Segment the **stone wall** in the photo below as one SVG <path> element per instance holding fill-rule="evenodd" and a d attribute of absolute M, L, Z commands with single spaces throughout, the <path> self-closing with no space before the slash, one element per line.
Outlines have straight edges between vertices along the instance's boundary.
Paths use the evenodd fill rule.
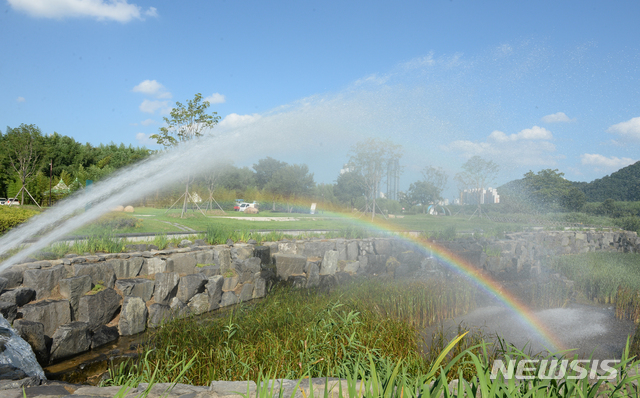
<path fill-rule="evenodd" d="M 246 244 L 208 246 L 202 241 L 184 243 L 187 247 L 159 251 L 152 245 L 131 245 L 128 253 L 81 256 L 69 255 L 62 259 L 16 265 L 0 273 L 0 312 L 32 347 L 40 364 L 47 364 L 103 345 L 123 335 L 132 335 L 157 326 L 173 318 L 205 313 L 223 307 L 265 296 L 273 284 L 280 282 L 303 288 L 329 287 L 361 275 L 412 278 L 446 274 L 447 268 L 426 250 L 419 249 L 404 240 L 393 238 L 374 238 L 362 240 L 324 239 L 271 242 L 262 245 Z M 500 278 L 536 276 L 544 271 L 545 259 L 555 255 L 601 251 L 639 252 L 640 240 L 634 232 L 538 232 L 512 234 L 502 240 L 480 239 L 461 239 L 437 243 L 475 266 Z"/>

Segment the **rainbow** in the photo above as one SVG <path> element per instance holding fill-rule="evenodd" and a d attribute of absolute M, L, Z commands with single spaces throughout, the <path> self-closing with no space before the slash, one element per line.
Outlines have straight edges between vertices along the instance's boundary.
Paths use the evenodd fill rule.
<path fill-rule="evenodd" d="M 566 350 L 560 341 L 536 315 L 532 310 L 517 297 L 504 289 L 502 285 L 488 274 L 474 266 L 464 259 L 458 256 L 441 246 L 422 238 L 410 236 L 404 233 L 399 228 L 381 220 L 365 221 L 343 213 L 335 213 L 336 216 L 347 219 L 352 223 L 371 229 L 386 233 L 392 233 L 402 240 L 409 243 L 426 254 L 431 254 L 454 270 L 463 275 L 484 291 L 496 297 L 507 308 L 530 330 L 538 336 L 546 349 L 551 353 L 555 353 Z"/>

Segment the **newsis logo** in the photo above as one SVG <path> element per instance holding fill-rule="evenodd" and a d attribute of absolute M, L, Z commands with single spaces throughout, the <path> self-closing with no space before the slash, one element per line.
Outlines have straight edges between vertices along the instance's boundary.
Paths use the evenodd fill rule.
<path fill-rule="evenodd" d="M 501 372 L 505 380 L 514 378 L 519 380 L 546 379 L 583 379 L 588 376 L 592 379 L 603 379 L 610 380 L 615 379 L 617 375 L 617 370 L 613 366 L 621 361 L 619 360 L 564 360 L 560 361 L 556 359 L 550 360 L 546 359 L 538 360 L 509 360 L 507 366 L 501 359 L 494 361 L 490 377 L 494 381 Z"/>

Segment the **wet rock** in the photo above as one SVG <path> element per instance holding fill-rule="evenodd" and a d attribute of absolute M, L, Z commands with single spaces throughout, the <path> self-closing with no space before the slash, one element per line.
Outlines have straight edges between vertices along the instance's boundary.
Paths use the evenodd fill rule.
<path fill-rule="evenodd" d="M 90 325 L 85 322 L 73 322 L 68 324 L 62 325 L 57 329 L 52 338 L 53 340 L 51 349 L 50 360 L 53 361 L 60 359 L 69 357 L 89 350 L 91 345 L 90 330 Z"/>
<path fill-rule="evenodd" d="M 156 303 L 161 304 L 168 304 L 171 299 L 176 295 L 180 278 L 178 274 L 179 273 L 172 272 L 166 273 L 157 274 L 155 278 L 155 282 L 154 299 Z"/>
<path fill-rule="evenodd" d="M 73 276 L 80 276 L 87 275 L 91 277 L 91 282 L 93 286 L 100 285 L 110 288 L 114 288 L 116 277 L 115 272 L 111 264 L 107 263 L 82 263 L 78 264 L 73 264 Z"/>
<path fill-rule="evenodd" d="M 123 301 L 118 327 L 119 333 L 124 336 L 136 334 L 145 331 L 146 326 L 148 311 L 143 300 L 139 297 L 125 297 Z"/>
<path fill-rule="evenodd" d="M 109 264 L 113 269 L 116 275 L 116 279 L 133 278 L 139 275 L 143 265 L 145 261 L 145 259 L 141 257 L 136 257 L 128 259 L 116 259 L 107 261 L 106 264 Z"/>
<path fill-rule="evenodd" d="M 338 260 L 338 252 L 334 250 L 325 251 L 319 274 L 322 275 L 331 275 L 335 274 L 338 268 L 337 266 Z"/>
<path fill-rule="evenodd" d="M 23 286 L 33 288 L 36 292 L 36 299 L 40 300 L 51 296 L 53 290 L 66 273 L 64 266 L 61 264 L 59 265 L 45 269 L 26 269 L 23 274 Z"/>
<path fill-rule="evenodd" d="M 155 286 L 155 282 L 152 280 L 139 278 L 137 279 L 129 279 L 117 280 L 115 286 L 116 289 L 121 291 L 124 297 L 139 297 L 145 302 L 150 300 L 154 292 Z"/>
<path fill-rule="evenodd" d="M 223 292 L 223 288 L 224 278 L 221 276 L 214 276 L 209 278 L 205 286 L 208 297 L 209 305 L 209 311 L 219 308 Z"/>
<path fill-rule="evenodd" d="M 78 320 L 84 322 L 88 323 L 91 330 L 95 330 L 99 327 L 108 323 L 114 318 L 121 306 L 122 297 L 113 289 L 109 288 L 93 294 L 81 297 L 79 303 Z"/>
<path fill-rule="evenodd" d="M 79 315 L 78 311 L 80 298 L 85 294 L 91 290 L 91 277 L 88 275 L 83 275 L 70 278 L 62 279 L 59 284 L 60 288 L 60 293 L 63 297 L 68 299 L 71 307 L 72 315 L 73 320 L 77 319 Z"/>
<path fill-rule="evenodd" d="M 19 309 L 23 319 L 34 322 L 41 322 L 44 326 L 44 335 L 48 337 L 53 336 L 54 332 L 60 325 L 70 323 L 71 321 L 71 310 L 69 300 L 47 300 L 39 302 L 25 305 Z"/>
<path fill-rule="evenodd" d="M 180 274 L 192 274 L 196 272 L 196 260 L 192 255 L 188 254 L 177 254 L 166 260 L 167 262 L 167 271 L 172 272 L 176 272 Z"/>
<path fill-rule="evenodd" d="M 44 326 L 42 323 L 38 322 L 29 321 L 25 319 L 18 319 L 13 323 L 13 327 L 16 331 L 31 347 L 37 359 L 40 364 L 47 364 L 49 360 L 49 351 L 46 344 L 44 332 Z"/>
<path fill-rule="evenodd" d="M 305 256 L 293 254 L 281 254 L 277 253 L 279 254 L 274 255 L 275 267 L 276 267 L 277 277 L 281 279 L 286 281 L 291 275 L 299 275 L 303 274 L 304 270 L 307 260 Z"/>
<path fill-rule="evenodd" d="M 182 301 L 183 303 L 187 303 L 194 295 L 204 292 L 205 286 L 208 280 L 205 275 L 199 273 L 195 274 L 188 275 L 181 277 L 178 286 L 176 297 Z"/>
<path fill-rule="evenodd" d="M 19 307 L 23 306 L 31 301 L 35 299 L 36 293 L 34 289 L 26 287 L 20 287 L 12 290 L 7 291 L 0 295 L 0 301 L 4 301 L 14 303 Z"/>
<path fill-rule="evenodd" d="M 102 325 L 96 329 L 91 337 L 91 349 L 94 349 L 109 343 L 115 341 L 119 338 L 118 328 L 115 326 L 110 326 Z"/>
<path fill-rule="evenodd" d="M 28 375 L 22 370 L 12 365 L 8 364 L 0 364 L 0 380 L 20 380 L 28 377 Z"/>
<path fill-rule="evenodd" d="M 234 292 L 233 291 L 223 292 L 220 303 L 220 307 L 224 307 L 236 304 L 238 303 L 238 298 Z"/>
<path fill-rule="evenodd" d="M 171 308 L 167 305 L 155 303 L 149 307 L 148 324 L 149 328 L 154 328 L 158 327 L 172 319 Z"/>

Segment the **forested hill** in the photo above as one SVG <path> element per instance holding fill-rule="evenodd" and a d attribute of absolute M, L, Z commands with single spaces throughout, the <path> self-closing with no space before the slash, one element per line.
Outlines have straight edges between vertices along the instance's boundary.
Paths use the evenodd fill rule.
<path fill-rule="evenodd" d="M 610 198 L 616 201 L 640 201 L 640 161 L 602 178 L 588 183 L 582 182 L 574 182 L 573 184 L 585 193 L 588 202 L 601 202 Z"/>

